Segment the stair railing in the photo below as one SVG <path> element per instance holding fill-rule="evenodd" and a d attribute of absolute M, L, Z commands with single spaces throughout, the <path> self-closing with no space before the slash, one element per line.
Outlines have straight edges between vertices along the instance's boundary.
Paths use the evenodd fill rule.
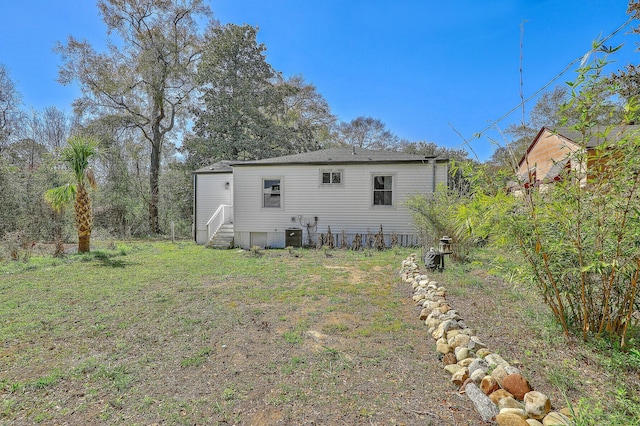
<path fill-rule="evenodd" d="M 207 241 L 210 241 L 224 223 L 233 222 L 233 206 L 231 205 L 221 204 L 211 218 L 209 220 L 206 225 L 207 231 Z"/>

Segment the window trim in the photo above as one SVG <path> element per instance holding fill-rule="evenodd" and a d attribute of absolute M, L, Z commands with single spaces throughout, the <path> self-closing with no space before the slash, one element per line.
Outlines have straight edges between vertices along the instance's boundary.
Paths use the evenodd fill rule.
<path fill-rule="evenodd" d="M 261 196 L 261 200 L 260 204 L 262 209 L 272 210 L 277 209 L 282 209 L 284 201 L 284 177 L 280 176 L 268 176 L 261 178 L 261 190 L 260 188 Z M 265 183 L 268 181 L 279 181 L 278 195 L 279 199 L 279 204 L 277 207 L 273 206 L 269 206 L 265 205 Z M 272 185 L 272 187 L 276 185 Z"/>
<path fill-rule="evenodd" d="M 321 187 L 339 187 L 344 185 L 344 169 L 321 169 L 319 175 L 319 183 Z M 333 182 L 333 173 L 340 173 L 340 182 Z M 329 172 L 330 176 L 330 182 L 324 182 L 324 174 Z"/>
<path fill-rule="evenodd" d="M 396 204 L 396 181 L 397 183 L 396 173 L 388 172 L 377 172 L 371 173 L 370 186 L 370 204 L 371 208 L 395 208 Z M 375 191 L 391 191 L 391 204 L 375 204 Z M 382 176 L 385 177 L 391 177 L 391 189 L 387 190 L 375 190 L 375 179 Z"/>

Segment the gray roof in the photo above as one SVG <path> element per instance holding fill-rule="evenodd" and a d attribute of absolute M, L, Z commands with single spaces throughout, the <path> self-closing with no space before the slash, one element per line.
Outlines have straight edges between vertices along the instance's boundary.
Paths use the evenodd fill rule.
<path fill-rule="evenodd" d="M 199 169 L 194 172 L 196 174 L 221 173 L 232 173 L 233 169 L 232 169 L 230 161 L 221 161 L 205 167 Z"/>
<path fill-rule="evenodd" d="M 621 126 L 597 126 L 590 129 L 586 135 L 588 138 L 586 145 L 587 148 L 593 148 L 602 144 L 607 139 L 618 140 L 634 132 L 640 132 L 640 125 L 623 125 Z M 548 130 L 574 142 L 581 142 L 584 138 L 581 132 L 569 127 L 561 127 L 554 130 L 549 128 Z M 606 137 L 602 134 L 607 131 Z"/>
<path fill-rule="evenodd" d="M 321 164 L 345 164 L 368 163 L 387 163 L 410 162 L 424 162 L 437 157 L 431 156 L 424 156 L 388 151 L 377 151 L 354 147 L 347 148 L 332 148 L 266 159 L 233 163 L 234 166 L 269 165 Z M 445 159 L 439 159 L 437 160 L 448 161 Z"/>

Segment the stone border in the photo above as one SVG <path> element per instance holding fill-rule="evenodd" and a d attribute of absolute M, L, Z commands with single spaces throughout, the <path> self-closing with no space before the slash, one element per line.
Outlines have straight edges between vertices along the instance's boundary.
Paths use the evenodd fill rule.
<path fill-rule="evenodd" d="M 445 370 L 452 375 L 450 381 L 469 397 L 483 421 L 488 422 L 494 421 L 500 426 L 571 426 L 573 414 L 569 408 L 564 408 L 558 411 L 551 411 L 551 402 L 547 396 L 532 389 L 529 383 L 517 367 L 512 366 L 499 355 L 491 352 L 477 336 L 474 330 L 467 326 L 458 312 L 450 306 L 446 299 L 447 290 L 420 270 L 416 254 L 412 254 L 401 263 L 401 279 L 412 286 L 415 305 L 423 307 L 418 318 L 428 326 L 428 333 L 435 339 L 437 355 L 442 359 Z"/>

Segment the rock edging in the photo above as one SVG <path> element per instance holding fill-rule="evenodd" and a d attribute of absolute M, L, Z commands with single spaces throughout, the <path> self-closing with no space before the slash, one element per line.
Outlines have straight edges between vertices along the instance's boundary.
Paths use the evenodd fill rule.
<path fill-rule="evenodd" d="M 446 298 L 447 290 L 419 270 L 417 254 L 411 254 L 401 265 L 401 279 L 412 286 L 414 303 L 422 308 L 418 318 L 428 326 L 428 332 L 435 340 L 437 353 L 442 359 L 444 368 L 451 376 L 450 381 L 469 397 L 483 421 L 487 422 L 494 421 L 500 426 L 569 426 L 573 424 L 571 410 L 567 408 L 552 412 L 550 399 L 541 392 L 534 391 L 527 380 L 517 367 L 512 366 L 498 354 L 492 353 L 477 336 L 474 330 L 467 326 L 458 312 L 449 305 Z"/>

